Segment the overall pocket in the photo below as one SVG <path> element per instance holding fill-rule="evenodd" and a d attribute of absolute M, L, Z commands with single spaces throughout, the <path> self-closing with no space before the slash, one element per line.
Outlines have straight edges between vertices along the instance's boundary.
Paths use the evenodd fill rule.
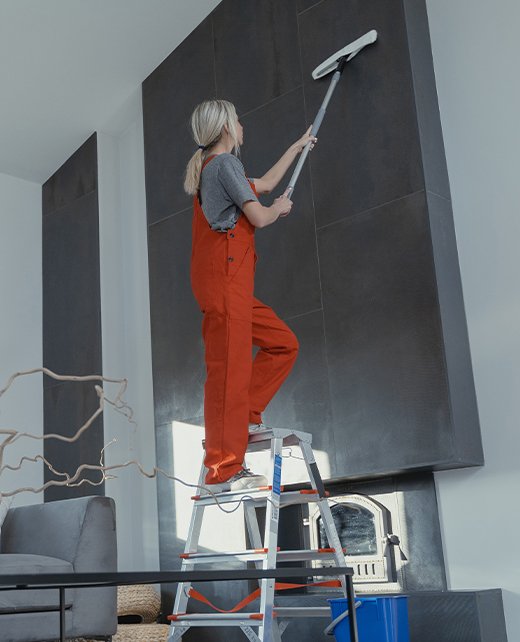
<path fill-rule="evenodd" d="M 226 275 L 232 279 L 239 271 L 244 270 L 253 269 L 253 263 L 252 250 L 249 243 L 232 239 L 227 239 L 227 246 L 226 269 Z"/>

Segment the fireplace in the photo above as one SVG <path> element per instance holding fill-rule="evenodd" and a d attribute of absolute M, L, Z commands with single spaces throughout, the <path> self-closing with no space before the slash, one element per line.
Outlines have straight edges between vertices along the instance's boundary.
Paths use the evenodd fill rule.
<path fill-rule="evenodd" d="M 395 497 L 390 497 L 387 502 L 391 508 L 368 496 L 353 493 L 335 496 L 330 500 L 331 510 L 341 542 L 345 550 L 346 565 L 354 568 L 354 581 L 362 590 L 392 592 L 402 591 L 403 585 L 403 567 L 407 559 L 400 545 L 400 537 L 392 531 L 392 513 L 396 514 Z M 306 521 L 309 531 L 310 548 L 328 548 L 330 545 L 327 539 L 318 508 L 314 507 L 309 510 L 309 517 Z M 317 561 L 314 566 L 329 566 L 333 563 Z"/>

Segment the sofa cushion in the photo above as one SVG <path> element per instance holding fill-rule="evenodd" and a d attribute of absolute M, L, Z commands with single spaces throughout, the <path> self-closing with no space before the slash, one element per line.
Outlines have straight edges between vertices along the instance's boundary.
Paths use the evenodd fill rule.
<path fill-rule="evenodd" d="M 30 554 L 12 554 L 2 553 L 0 557 L 0 575 L 19 574 L 26 573 L 30 574 L 51 573 L 73 573 L 73 567 L 71 563 L 57 558 Z M 59 609 L 59 589 L 29 589 L 27 590 L 0 591 L 0 615 L 7 613 L 12 613 L 27 607 Z M 69 591 L 66 595 L 66 602 L 70 603 L 74 591 Z"/>

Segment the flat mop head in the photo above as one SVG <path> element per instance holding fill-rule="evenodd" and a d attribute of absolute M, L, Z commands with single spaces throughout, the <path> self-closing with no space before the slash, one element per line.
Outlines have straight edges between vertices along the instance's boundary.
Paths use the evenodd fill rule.
<path fill-rule="evenodd" d="M 355 41 L 338 51 L 317 67 L 312 71 L 312 76 L 315 80 L 324 76 L 330 73 L 336 69 L 340 60 L 345 57 L 349 61 L 366 46 L 373 43 L 377 40 L 377 33 L 375 30 L 371 30 Z"/>

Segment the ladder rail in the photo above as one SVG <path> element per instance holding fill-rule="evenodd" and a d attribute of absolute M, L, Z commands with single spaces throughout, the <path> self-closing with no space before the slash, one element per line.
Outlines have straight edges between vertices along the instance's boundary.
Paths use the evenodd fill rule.
<path fill-rule="evenodd" d="M 302 452 L 312 486 L 318 492 L 320 499 L 317 503 L 330 547 L 335 549 L 334 555 L 337 567 L 345 564 L 345 558 L 343 552 L 343 547 L 336 529 L 329 503 L 325 493 L 323 482 L 314 458 L 313 452 L 309 444 L 302 442 L 301 445 Z M 346 598 L 348 592 L 345 577 L 341 576 L 340 580 L 343 594 Z"/>
<path fill-rule="evenodd" d="M 184 554 L 196 552 L 200 536 L 205 509 L 205 505 L 198 505 L 195 503 L 193 507 L 188 533 L 184 550 Z M 173 610 L 174 615 L 185 612 L 189 598 L 188 593 L 191 587 L 191 582 L 186 582 L 178 585 Z M 199 474 L 198 486 L 202 486 L 204 481 L 206 469 L 203 462 Z M 181 570 L 193 570 L 195 564 L 183 559 L 181 566 Z M 175 639 L 174 637 L 171 642 Z"/>
<path fill-rule="evenodd" d="M 265 525 L 264 546 L 267 550 L 267 554 L 263 562 L 262 568 L 266 570 L 276 568 L 281 487 L 282 457 L 283 437 L 273 437 L 271 445 L 271 483 L 272 487 L 271 500 L 267 503 Z M 262 625 L 259 629 L 259 636 L 263 642 L 278 642 L 279 632 L 277 637 L 274 629 L 279 630 L 273 619 L 275 582 L 274 578 L 261 580 L 261 598 L 260 611 L 264 616 Z"/>

